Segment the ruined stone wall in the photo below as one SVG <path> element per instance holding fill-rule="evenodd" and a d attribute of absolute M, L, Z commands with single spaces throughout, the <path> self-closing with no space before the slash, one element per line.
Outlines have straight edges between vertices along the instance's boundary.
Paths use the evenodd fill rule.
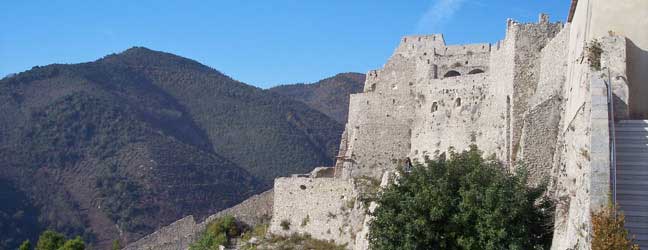
<path fill-rule="evenodd" d="M 124 250 L 181 250 L 187 249 L 189 245 L 197 239 L 199 230 L 193 217 L 190 215 L 179 220 L 167 226 L 162 228 L 151 234 L 135 242 L 128 245 Z"/>
<path fill-rule="evenodd" d="M 274 189 L 275 193 L 275 207 L 271 224 L 269 229 L 272 234 L 289 236 L 294 233 L 309 234 L 316 239 L 332 240 L 339 244 L 346 244 L 350 249 L 354 244 L 356 233 L 361 230 L 364 217 L 364 210 L 360 208 L 360 202 L 356 202 L 358 196 L 354 192 L 352 181 L 339 178 L 321 178 L 299 177 L 294 176 L 275 179 Z"/>
<path fill-rule="evenodd" d="M 432 81 L 428 84 L 416 88 L 417 95 L 421 95 L 415 112 L 416 116 L 412 125 L 410 158 L 423 162 L 426 156 L 432 158 L 451 147 L 460 150 L 466 149 L 470 144 L 477 143 L 482 137 L 484 131 L 477 122 L 481 117 L 482 112 L 487 109 L 483 102 L 486 98 L 486 89 L 488 85 L 488 73 L 455 77 Z"/>
<path fill-rule="evenodd" d="M 553 160 L 557 142 L 563 102 L 563 88 L 565 84 L 567 71 L 567 45 L 570 30 L 568 25 L 541 51 L 539 81 L 528 103 L 528 110 L 525 114 L 520 144 L 519 162 L 528 169 L 532 183 L 538 184 L 544 181 L 552 181 L 551 177 L 558 170 L 554 168 Z"/>
<path fill-rule="evenodd" d="M 233 207 L 227 209 L 210 216 L 201 223 L 197 224 L 192 215 L 187 216 L 167 226 L 161 228 L 149 235 L 142 238 L 137 241 L 127 245 L 123 250 L 181 250 L 188 249 L 189 245 L 199 238 L 201 233 L 205 230 L 207 224 L 217 218 L 227 215 L 231 215 L 235 217 L 240 221 L 250 225 L 255 225 L 259 223 L 266 223 L 269 219 L 273 210 L 273 190 L 269 190 L 265 192 L 251 197 Z"/>
<path fill-rule="evenodd" d="M 622 73 L 616 70 L 624 69 L 625 55 L 613 48 L 623 48 L 626 40 L 618 37 L 606 37 L 600 38 L 604 50 L 601 62 L 604 69 L 610 68 L 612 75 L 608 77 L 608 70 L 598 71 L 592 68 L 584 56 L 586 51 L 585 44 L 581 40 L 583 25 L 578 23 L 586 21 L 575 18 L 572 26 L 569 44 L 569 59 L 567 79 L 564 88 L 565 101 L 563 107 L 563 116 L 561 121 L 554 166 L 557 170 L 554 176 L 557 180 L 555 197 L 557 201 L 555 227 L 552 249 L 558 250 L 575 249 L 590 249 L 591 239 L 591 214 L 607 204 L 609 191 L 610 161 L 609 137 L 608 104 L 606 81 L 616 84 L 626 84 L 618 80 L 609 81 Z"/>
<path fill-rule="evenodd" d="M 539 80 L 540 64 L 540 51 L 564 26 L 560 23 L 549 23 L 547 15 L 541 15 L 539 24 L 527 24 L 513 23 L 510 27 L 508 32 L 515 36 L 514 70 L 513 89 L 511 112 L 511 159 L 514 163 L 520 148 L 520 142 L 524 120 L 524 115 L 528 109 L 528 104 L 535 90 Z"/>

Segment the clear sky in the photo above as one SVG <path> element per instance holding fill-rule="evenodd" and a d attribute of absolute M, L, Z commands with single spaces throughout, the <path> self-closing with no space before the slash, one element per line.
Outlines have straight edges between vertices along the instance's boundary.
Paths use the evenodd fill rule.
<path fill-rule="evenodd" d="M 212 67 L 241 81 L 264 88 L 284 83 L 311 82 L 342 72 L 362 72 L 381 67 L 394 50 L 402 36 L 414 34 L 443 33 L 448 44 L 485 42 L 495 42 L 503 38 L 507 17 L 524 22 L 536 22 L 540 12 L 549 13 L 552 21 L 565 21 L 570 1 L 566 0 L 324 0 L 210 0 L 196 1 L 192 0 L 174 1 L 156 0 L 100 1 L 76 0 L 5 0 L 0 6 L 0 77 L 29 69 L 34 66 L 55 63 L 76 63 L 96 60 L 107 54 L 120 52 L 134 46 L 142 46 L 187 57 Z"/>

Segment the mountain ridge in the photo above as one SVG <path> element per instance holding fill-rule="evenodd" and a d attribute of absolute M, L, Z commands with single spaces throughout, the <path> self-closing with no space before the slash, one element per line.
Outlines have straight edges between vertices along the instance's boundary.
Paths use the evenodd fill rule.
<path fill-rule="evenodd" d="M 68 235 L 81 234 L 98 249 L 106 249 L 113 239 L 130 242 L 186 215 L 192 214 L 200 218 L 232 206 L 252 195 L 267 189 L 274 177 L 309 171 L 316 166 L 332 165 L 343 125 L 299 101 L 240 82 L 194 60 L 141 47 L 135 47 L 118 54 L 112 54 L 92 62 L 73 64 L 55 64 L 38 67 L 0 80 L 0 162 L 4 163 L 0 170 L 0 180 L 10 185 L 2 188 L 16 197 L 26 196 L 29 203 L 19 208 L 0 209 L 0 227 L 21 222 L 11 217 L 18 211 L 33 211 L 25 219 L 37 218 L 40 225 L 61 231 Z M 15 246 L 27 236 L 33 240 L 42 228 L 36 228 L 31 231 L 5 232 L 9 239 L 0 242 L 1 246 Z"/>

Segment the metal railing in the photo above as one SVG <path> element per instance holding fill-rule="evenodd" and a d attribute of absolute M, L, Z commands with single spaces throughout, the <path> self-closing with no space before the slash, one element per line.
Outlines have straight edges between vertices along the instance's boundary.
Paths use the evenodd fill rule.
<path fill-rule="evenodd" d="M 616 207 L 617 197 L 617 178 L 616 155 L 615 118 L 614 109 L 614 101 L 612 91 L 611 73 L 609 68 L 607 68 L 607 80 L 608 81 L 604 80 L 607 90 L 608 108 L 608 115 L 610 142 L 610 175 L 611 195 L 612 205 Z"/>

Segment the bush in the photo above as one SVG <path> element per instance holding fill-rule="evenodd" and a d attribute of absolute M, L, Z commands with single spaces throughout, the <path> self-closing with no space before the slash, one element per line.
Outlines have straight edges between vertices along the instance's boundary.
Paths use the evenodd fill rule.
<path fill-rule="evenodd" d="M 593 235 L 592 236 L 592 250 L 639 250 L 639 246 L 633 243 L 633 240 L 628 240 L 628 232 L 625 228 L 625 218 L 624 214 L 618 211 L 610 202 L 608 206 L 595 213 L 592 214 Z"/>
<path fill-rule="evenodd" d="M 216 219 L 207 225 L 207 226 L 201 237 L 195 243 L 190 246 L 190 250 L 205 250 L 218 249 L 218 245 L 222 245 L 226 246 L 231 238 L 239 236 L 241 232 L 240 227 L 233 216 L 225 216 Z"/>
<path fill-rule="evenodd" d="M 28 240 L 26 240 L 20 245 L 19 250 L 31 250 L 32 246 L 31 248 L 31 242 Z"/>
<path fill-rule="evenodd" d="M 347 249 L 345 245 L 336 245 L 333 241 L 329 241 L 313 239 L 310 235 L 306 234 L 299 234 L 295 233 L 290 236 L 283 236 L 273 235 L 268 241 L 272 249 L 283 250 L 303 249 L 316 250 L 343 250 Z"/>
<path fill-rule="evenodd" d="M 513 249 L 549 249 L 553 230 L 553 204 L 547 199 L 542 198 L 546 185 L 535 188 L 527 187 L 527 174 L 521 166 L 516 174 L 510 174 L 494 158 L 484 159 L 475 145 L 468 150 L 461 153 L 450 152 L 448 161 L 443 156 L 436 160 L 426 160 L 426 166 L 416 163 L 411 173 L 402 173 L 397 185 L 392 183 L 380 193 L 377 202 L 378 206 L 374 213 L 375 219 L 371 222 L 369 238 L 371 249 L 481 249 L 490 250 Z"/>
<path fill-rule="evenodd" d="M 601 46 L 601 43 L 597 40 L 595 39 L 588 43 L 586 47 L 587 54 L 587 58 L 590 64 L 590 67 L 595 70 L 601 70 L 601 56 L 603 52 L 603 50 Z"/>
<path fill-rule="evenodd" d="M 73 239 L 66 241 L 65 237 L 61 234 L 55 231 L 51 230 L 45 230 L 40 236 L 36 246 L 36 250 L 85 250 L 85 243 L 82 238 L 78 236 Z M 30 244 L 24 247 L 29 250 Z M 23 246 L 21 244 L 21 250 L 23 250 Z M 26 243 L 30 243 L 27 241 L 23 245 Z"/>
<path fill-rule="evenodd" d="M 281 228 L 286 231 L 290 229 L 290 225 L 291 225 L 290 221 L 286 220 L 282 220 L 280 223 Z"/>

